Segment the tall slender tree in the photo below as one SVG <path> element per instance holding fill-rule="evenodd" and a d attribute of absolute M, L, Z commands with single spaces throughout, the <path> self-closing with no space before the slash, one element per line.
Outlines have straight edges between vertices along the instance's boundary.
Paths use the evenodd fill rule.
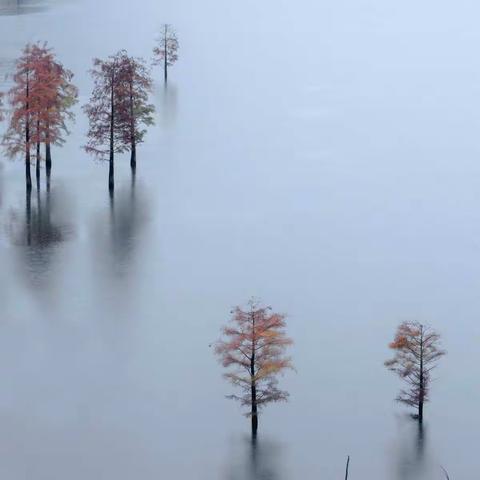
<path fill-rule="evenodd" d="M 404 322 L 398 326 L 394 341 L 388 346 L 395 351 L 395 357 L 385 362 L 385 366 L 390 370 L 399 375 L 408 387 L 401 390 L 396 400 L 416 409 L 417 413 L 414 417 L 422 424 L 424 416 L 424 405 L 429 399 L 429 394 L 432 370 L 436 367 L 439 359 L 447 353 L 440 347 L 440 335 L 429 327 L 417 322 Z"/>
<path fill-rule="evenodd" d="M 162 24 L 161 31 L 158 41 L 158 45 L 155 46 L 153 50 L 154 58 L 154 65 L 163 65 L 165 82 L 167 82 L 168 76 L 168 67 L 173 66 L 178 59 L 178 54 L 179 44 L 176 32 L 171 24 Z"/>
<path fill-rule="evenodd" d="M 270 402 L 284 401 L 288 400 L 288 392 L 278 389 L 278 375 L 282 373 L 287 369 L 293 368 L 290 357 L 285 355 L 285 350 L 293 342 L 285 333 L 286 324 L 284 315 L 272 312 L 270 307 L 263 306 L 253 299 L 249 302 L 247 310 L 237 307 L 233 310 L 230 324 L 223 329 L 223 336 L 216 346 L 215 351 L 224 367 L 229 368 L 228 372 L 223 376 L 241 391 L 240 395 L 231 395 L 227 398 L 238 400 L 242 406 L 248 407 L 247 416 L 251 417 L 251 428 L 253 437 L 257 436 L 259 410 Z"/>
<path fill-rule="evenodd" d="M 153 115 L 154 111 L 154 106 L 149 103 L 149 95 L 152 89 L 152 80 L 149 72 L 143 59 L 131 57 L 124 51 L 120 51 L 118 56 L 119 92 L 121 96 L 119 100 L 119 126 L 122 132 L 123 140 L 123 144 L 128 145 L 131 155 L 130 165 L 133 171 L 136 167 L 136 149 L 138 144 L 143 142 L 146 131 L 144 127 L 152 125 L 154 121 Z"/>
<path fill-rule="evenodd" d="M 97 58 L 92 61 L 94 66 L 90 72 L 94 81 L 94 88 L 89 103 L 83 107 L 89 119 L 88 142 L 84 148 L 88 152 L 100 159 L 109 159 L 109 190 L 114 191 L 114 154 L 127 151 L 128 147 L 125 143 L 122 128 L 122 123 L 118 111 L 125 107 L 119 104 L 123 99 L 124 95 L 122 91 L 121 76 L 119 70 L 119 58 L 118 54 L 103 60 Z"/>

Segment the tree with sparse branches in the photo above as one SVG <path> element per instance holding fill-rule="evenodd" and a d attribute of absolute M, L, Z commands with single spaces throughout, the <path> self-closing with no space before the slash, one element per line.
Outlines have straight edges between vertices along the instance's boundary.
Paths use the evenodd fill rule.
<path fill-rule="evenodd" d="M 168 24 L 163 24 L 161 28 L 161 33 L 158 41 L 158 45 L 154 47 L 153 51 L 154 57 L 154 65 L 163 65 L 165 82 L 167 82 L 168 74 L 168 67 L 173 66 L 178 59 L 178 54 L 179 44 L 176 32 L 172 26 Z"/>
<path fill-rule="evenodd" d="M 407 388 L 400 391 L 397 401 L 414 408 L 418 411 L 414 416 L 419 423 L 423 423 L 424 411 L 424 405 L 429 399 L 429 395 L 432 371 L 437 365 L 440 358 L 447 353 L 441 347 L 439 334 L 429 327 L 417 322 L 403 322 L 398 328 L 393 342 L 388 345 L 395 352 L 395 356 L 384 363 L 386 367 L 398 375 L 406 383 Z"/>
<path fill-rule="evenodd" d="M 114 191 L 114 154 L 123 152 L 127 150 L 120 126 L 120 120 L 117 114 L 121 95 L 119 93 L 120 89 L 118 55 L 108 57 L 106 60 L 95 58 L 93 62 L 94 67 L 89 71 L 94 81 L 94 87 L 89 102 L 83 108 L 89 120 L 88 141 L 84 148 L 89 153 L 102 160 L 109 158 L 109 190 Z"/>
<path fill-rule="evenodd" d="M 147 130 L 143 127 L 153 125 L 154 121 L 153 114 L 155 109 L 153 105 L 149 103 L 149 96 L 152 90 L 152 80 L 148 69 L 143 59 L 128 56 L 124 50 L 118 53 L 118 68 L 119 88 L 118 93 L 120 97 L 118 103 L 120 107 L 118 112 L 119 120 L 119 127 L 122 133 L 123 144 L 128 145 L 131 155 L 130 163 L 133 171 L 136 167 L 136 148 L 138 144 L 143 142 Z"/>
<path fill-rule="evenodd" d="M 105 60 L 94 59 L 94 68 L 90 71 L 94 81 L 94 88 L 89 103 L 83 107 L 89 119 L 88 141 L 85 150 L 100 159 L 109 159 L 109 190 L 114 191 L 114 157 L 115 153 L 131 152 L 131 165 L 134 170 L 136 163 L 136 147 L 138 143 L 142 142 L 145 132 L 144 126 L 152 124 L 154 107 L 148 103 L 152 82 L 143 60 L 131 57 L 123 50 Z"/>
<path fill-rule="evenodd" d="M 289 393 L 278 388 L 278 375 L 292 368 L 291 358 L 285 355 L 286 348 L 292 344 L 292 340 L 285 333 L 286 324 L 284 315 L 272 312 L 271 308 L 263 306 L 256 300 L 251 300 L 248 304 L 248 308 L 244 309 L 237 307 L 233 310 L 230 324 L 223 328 L 223 337 L 217 342 L 215 350 L 223 366 L 229 370 L 224 376 L 229 382 L 240 390 L 240 394 L 227 397 L 239 401 L 241 405 L 248 408 L 247 416 L 251 417 L 252 436 L 256 437 L 258 426 L 258 413 L 261 408 L 272 402 L 287 401 Z"/>

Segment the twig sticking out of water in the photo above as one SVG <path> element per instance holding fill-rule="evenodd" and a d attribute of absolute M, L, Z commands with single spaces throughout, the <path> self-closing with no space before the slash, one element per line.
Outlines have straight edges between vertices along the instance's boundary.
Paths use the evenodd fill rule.
<path fill-rule="evenodd" d="M 442 470 L 445 476 L 446 480 L 450 480 L 449 474 L 448 473 L 446 469 L 442 466 L 439 467 L 442 469 Z"/>
<path fill-rule="evenodd" d="M 348 480 L 349 470 L 350 456 L 347 457 L 346 467 L 345 476 L 345 480 Z"/>

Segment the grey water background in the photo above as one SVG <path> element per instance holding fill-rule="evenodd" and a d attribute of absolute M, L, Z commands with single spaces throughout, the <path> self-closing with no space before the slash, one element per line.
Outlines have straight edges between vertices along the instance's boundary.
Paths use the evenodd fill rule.
<path fill-rule="evenodd" d="M 181 43 L 180 58 L 164 90 L 160 68 L 154 72 L 157 121 L 138 153 L 137 179 L 132 185 L 127 157 L 118 156 L 114 202 L 107 193 L 107 165 L 95 162 L 80 149 L 88 125 L 78 106 L 76 123 L 64 148 L 54 150 L 51 192 L 33 190 L 28 228 L 22 162 L 0 159 L 0 477 L 11 479 L 254 479 L 285 480 L 342 478 L 346 455 L 352 455 L 350 479 L 441 479 L 440 463 L 457 479 L 473 477 L 478 470 L 480 297 L 480 78 L 478 4 L 466 0 L 387 3 L 377 0 L 225 2 L 221 1 L 38 0 L 34 12 L 23 9 L 0 17 L 0 89 L 9 88 L 12 63 L 26 41 L 47 40 L 74 74 L 84 104 L 92 86 L 87 73 L 93 56 L 105 56 L 122 48 L 148 59 L 160 23 L 174 23 Z M 256 449 L 248 442 L 248 424 L 237 406 L 223 397 L 231 392 L 209 347 L 234 306 L 253 296 L 259 296 L 277 310 L 288 313 L 288 331 L 295 341 L 292 353 L 297 372 L 285 375 L 281 384 L 291 392 L 290 403 L 270 406 L 260 417 L 260 436 Z M 441 332 L 448 353 L 437 372 L 422 434 L 393 400 L 400 384 L 383 366 L 395 327 L 401 321 L 414 319 L 429 323 Z"/>

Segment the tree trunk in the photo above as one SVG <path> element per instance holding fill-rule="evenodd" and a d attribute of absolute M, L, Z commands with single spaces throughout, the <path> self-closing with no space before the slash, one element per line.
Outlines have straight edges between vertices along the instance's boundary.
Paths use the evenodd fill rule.
<path fill-rule="evenodd" d="M 31 231 L 31 190 L 27 190 L 26 195 L 26 237 L 27 245 L 31 245 L 31 236 L 32 238 Z"/>
<path fill-rule="evenodd" d="M 423 343 L 424 342 L 423 335 L 423 327 L 421 327 L 420 344 L 420 366 L 419 389 L 419 393 L 418 416 L 418 420 L 419 424 L 423 424 L 423 412 L 425 392 L 425 386 L 424 369 L 423 360 L 424 362 Z"/>
<path fill-rule="evenodd" d="M 115 79 L 114 72 L 112 72 L 111 83 L 111 96 L 110 100 L 111 102 L 110 129 L 110 147 L 109 170 L 109 190 L 112 191 L 114 190 L 114 116 L 115 112 L 114 109 L 114 85 Z"/>
<path fill-rule="evenodd" d="M 251 421 L 252 433 L 252 437 L 257 437 L 258 423 L 257 401 L 256 399 L 256 388 L 255 383 L 253 383 L 251 389 L 252 400 L 251 411 Z"/>
<path fill-rule="evenodd" d="M 29 106 L 29 75 L 27 71 L 26 79 L 27 77 L 26 90 L 26 97 L 27 99 L 25 107 L 26 109 L 26 117 L 25 140 L 25 145 L 26 153 L 25 162 L 26 184 L 26 188 L 27 192 L 30 192 L 32 188 L 31 176 L 30 163 L 30 129 Z"/>
<path fill-rule="evenodd" d="M 37 189 L 41 188 L 40 187 L 40 142 L 37 141 L 36 148 L 36 177 Z M 37 123 L 37 129 L 39 128 L 38 121 Z"/>
<path fill-rule="evenodd" d="M 130 128 L 131 150 L 131 159 L 130 163 L 132 171 L 136 171 L 136 151 L 135 120 L 133 90 L 133 86 L 131 81 L 130 83 Z"/>
<path fill-rule="evenodd" d="M 254 341 L 255 333 L 255 322 L 254 313 L 252 313 L 253 334 L 252 335 L 252 355 L 250 361 L 251 388 L 251 419 L 252 437 L 256 439 L 258 427 L 257 395 L 256 389 L 255 372 L 255 339 Z"/>
<path fill-rule="evenodd" d="M 26 189 L 29 193 L 32 189 L 31 173 L 30 164 L 30 155 L 29 146 L 27 145 L 26 155 L 25 164 L 26 184 Z"/>
<path fill-rule="evenodd" d="M 51 149 L 49 133 L 49 123 L 47 123 L 47 128 L 45 146 L 45 162 L 47 175 L 48 177 L 51 170 L 52 163 L 51 154 Z"/>
<path fill-rule="evenodd" d="M 167 83 L 167 79 L 168 73 L 167 75 L 168 63 L 168 59 L 167 54 L 168 56 L 167 45 L 167 34 L 168 30 L 167 26 L 165 26 L 165 30 L 164 45 L 164 77 L 165 83 Z"/>
<path fill-rule="evenodd" d="M 136 144 L 135 139 L 132 139 L 131 152 L 131 159 L 130 163 L 132 171 L 135 171 L 136 169 Z"/>

